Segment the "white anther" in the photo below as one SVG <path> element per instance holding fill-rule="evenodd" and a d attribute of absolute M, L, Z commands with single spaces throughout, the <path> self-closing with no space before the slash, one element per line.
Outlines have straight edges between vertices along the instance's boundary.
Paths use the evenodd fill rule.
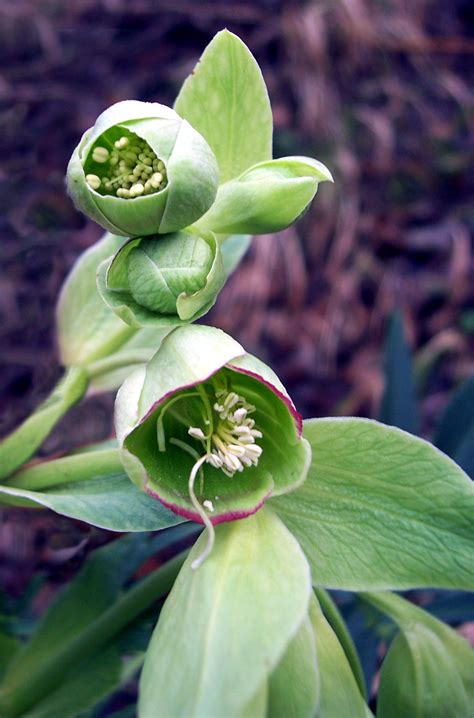
<path fill-rule="evenodd" d="M 203 503 L 204 508 L 205 508 L 210 512 L 214 512 L 214 507 L 212 501 L 208 500 L 204 500 Z"/>
<path fill-rule="evenodd" d="M 251 445 L 246 446 L 246 455 L 251 457 L 250 458 L 254 456 L 258 459 L 261 455 L 263 451 L 261 447 L 255 444 L 251 444 Z"/>
<path fill-rule="evenodd" d="M 92 156 L 93 161 L 101 164 L 106 162 L 109 158 L 109 152 L 106 148 L 98 146 L 93 149 Z"/>
<path fill-rule="evenodd" d="M 97 175 L 93 174 L 89 174 L 87 175 L 86 176 L 86 181 L 89 186 L 93 189 L 96 190 L 100 187 L 101 181 L 99 177 Z"/>
<path fill-rule="evenodd" d="M 137 197 L 143 194 L 144 190 L 144 185 L 140 182 L 139 182 L 135 184 L 130 188 L 130 196 L 133 197 Z"/>
<path fill-rule="evenodd" d="M 246 452 L 246 449 L 242 446 L 235 444 L 230 444 L 227 446 L 227 450 L 232 454 L 238 457 L 244 456 Z"/>
<path fill-rule="evenodd" d="M 250 431 L 251 431 L 247 426 L 243 425 L 239 426 L 237 426 L 232 429 L 232 433 L 239 435 L 250 435 Z"/>
<path fill-rule="evenodd" d="M 251 430 L 250 431 L 251 435 L 256 438 L 262 438 L 263 436 L 262 432 L 258 430 L 253 429 Z"/>
<path fill-rule="evenodd" d="M 229 411 L 239 400 L 239 396 L 234 392 L 230 392 L 227 396 L 224 402 L 224 410 L 225 410 Z"/>
<path fill-rule="evenodd" d="M 242 421 L 246 416 L 247 414 L 247 410 L 243 407 L 236 410 L 233 415 L 235 421 L 238 422 Z"/>
<path fill-rule="evenodd" d="M 118 140 L 114 142 L 114 144 L 117 149 L 122 149 L 126 147 L 129 143 L 129 139 L 127 137 L 123 136 Z"/>
<path fill-rule="evenodd" d="M 154 188 L 158 188 L 161 182 L 162 182 L 163 176 L 160 172 L 154 172 L 151 177 L 150 180 Z"/>
<path fill-rule="evenodd" d="M 205 436 L 201 428 L 197 427 L 190 427 L 188 430 L 188 434 L 194 438 L 201 440 L 205 440 Z"/>

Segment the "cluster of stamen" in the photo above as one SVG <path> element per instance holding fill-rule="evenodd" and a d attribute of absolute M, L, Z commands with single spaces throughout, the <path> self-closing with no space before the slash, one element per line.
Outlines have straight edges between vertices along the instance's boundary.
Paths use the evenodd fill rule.
<path fill-rule="evenodd" d="M 256 466 L 262 453 L 262 448 L 256 443 L 257 439 L 262 438 L 262 432 L 255 428 L 255 421 L 248 415 L 255 411 L 255 407 L 247 403 L 245 399 L 234 392 L 221 389 L 216 392 L 216 401 L 212 407 L 219 419 L 214 424 L 208 445 L 207 462 L 215 468 L 222 470 L 225 475 L 231 477 L 237 472 L 241 472 L 247 467 Z M 206 444 L 206 435 L 201 427 L 189 427 L 188 434 Z"/>
<path fill-rule="evenodd" d="M 133 135 L 132 137 L 122 136 L 112 144 L 107 141 L 104 135 L 101 139 L 104 144 L 110 144 L 110 150 L 106 147 L 97 145 L 93 149 L 91 155 L 93 162 L 103 166 L 103 174 L 86 174 L 86 181 L 92 189 L 106 195 L 114 195 L 123 199 L 131 199 L 159 192 L 167 185 L 167 176 L 165 166 L 145 140 Z"/>

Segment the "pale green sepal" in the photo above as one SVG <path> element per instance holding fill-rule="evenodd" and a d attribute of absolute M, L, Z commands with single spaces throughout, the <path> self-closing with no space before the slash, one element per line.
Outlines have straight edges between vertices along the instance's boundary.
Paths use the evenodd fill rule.
<path fill-rule="evenodd" d="M 315 597 L 313 595 L 310 605 L 309 613 L 316 641 L 316 649 L 320 683 L 320 694 L 319 707 L 316 713 L 317 718 L 362 718 L 367 718 L 367 707 L 358 687 L 352 671 L 345 654 L 335 634 L 326 619 Z"/>
<path fill-rule="evenodd" d="M 214 549 L 207 559 L 196 571 L 190 565 L 203 552 L 206 537 L 199 539 L 183 567 L 164 606 L 148 649 L 140 685 L 139 716 L 145 718 L 160 715 L 170 718 L 208 718 L 214 716 L 239 717 L 269 674 L 275 667 L 306 616 L 311 589 L 311 580 L 306 560 L 298 544 L 273 513 L 263 509 L 251 517 L 217 526 Z"/>
<path fill-rule="evenodd" d="M 474 701 L 474 653 L 467 640 L 449 626 L 431 615 L 426 611 L 400 596 L 387 592 L 373 592 L 359 594 L 362 599 L 368 602 L 387 615 L 405 632 L 409 631 L 413 626 L 422 626 L 437 636 L 449 653 L 451 661 L 459 673 L 464 684 L 468 696 Z"/>
<path fill-rule="evenodd" d="M 56 316 L 57 331 L 61 362 L 66 366 L 84 365 L 113 353 L 132 336 L 133 330 L 117 317 L 103 301 L 97 290 L 96 278 L 97 268 L 100 263 L 116 253 L 127 238 L 106 234 L 100 240 L 80 256 L 63 284 L 58 300 Z"/>
<path fill-rule="evenodd" d="M 235 35 L 224 29 L 216 35 L 205 50 L 194 70 L 184 83 L 175 103 L 175 110 L 192 125 L 206 140 L 217 158 L 221 184 L 239 175 L 254 163 L 270 159 L 272 148 L 272 114 L 266 86 L 259 67 L 246 45 Z"/>
<path fill-rule="evenodd" d="M 7 477 L 32 457 L 36 450 L 43 442 L 56 424 L 68 410 L 82 398 L 88 386 L 88 375 L 81 367 L 71 367 L 47 399 L 15 430 L 0 442 L 0 479 Z"/>
<path fill-rule="evenodd" d="M 431 631 L 421 624 L 414 624 L 395 638 L 382 664 L 377 702 L 377 718 L 399 718 L 404 715 L 413 718 L 471 718 L 474 696 L 469 700 L 459 674 L 448 652 L 440 639 Z"/>
<path fill-rule="evenodd" d="M 286 157 L 257 164 L 244 172 L 241 176 L 219 187 L 215 202 L 204 216 L 195 224 L 200 231 L 206 229 L 221 234 L 243 233 L 254 234 L 272 233 L 281 230 L 290 225 L 301 215 L 313 198 L 321 181 L 333 181 L 329 170 L 319 161 L 304 157 Z"/>
<path fill-rule="evenodd" d="M 253 697 L 238 718 L 267 718 L 268 685 L 266 681 L 264 681 Z"/>
<path fill-rule="evenodd" d="M 306 617 L 298 632 L 289 644 L 283 657 L 270 676 L 268 684 L 268 715 L 272 718 L 314 718 L 319 702 L 319 678 L 315 636 L 309 617 Z"/>
<path fill-rule="evenodd" d="M 453 461 L 427 442 L 398 429 L 365 419 L 349 418 L 332 418 L 305 421 L 304 435 L 311 444 L 313 457 L 307 480 L 297 492 L 271 501 L 272 506 L 300 542 L 308 558 L 317 585 L 352 590 L 376 590 L 430 586 L 471 589 L 474 585 L 472 562 L 474 543 L 474 488 L 468 477 Z"/>
<path fill-rule="evenodd" d="M 239 343 L 219 329 L 202 325 L 188 325 L 168 334 L 158 351 L 147 366 L 146 376 L 139 402 L 140 416 L 147 414 L 151 408 L 169 394 L 184 388 L 203 382 L 232 360 L 246 353 Z M 201 350 L 204 343 L 206 347 L 206 353 Z"/>

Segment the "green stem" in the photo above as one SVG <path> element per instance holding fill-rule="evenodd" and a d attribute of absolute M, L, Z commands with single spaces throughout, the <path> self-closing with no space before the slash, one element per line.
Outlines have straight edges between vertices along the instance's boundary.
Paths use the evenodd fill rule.
<path fill-rule="evenodd" d="M 145 364 L 150 358 L 150 350 L 136 349 L 103 358 L 90 363 L 87 368 L 89 375 L 92 379 L 98 377 L 115 370 L 134 364 Z"/>
<path fill-rule="evenodd" d="M 345 622 L 337 606 L 327 591 L 321 588 L 314 588 L 315 592 L 324 614 L 335 633 L 342 647 L 364 700 L 367 699 L 365 680 L 358 654 Z"/>
<path fill-rule="evenodd" d="M 69 368 L 48 398 L 15 430 L 0 443 L 0 479 L 7 477 L 30 459 L 68 409 L 78 402 L 86 392 L 89 380 L 86 370 L 80 367 L 73 366 Z"/>
<path fill-rule="evenodd" d="M 94 477 L 123 473 L 123 469 L 119 459 L 118 449 L 103 449 L 96 451 L 90 451 L 43 462 L 21 470 L 4 482 L 7 486 L 26 490 L 37 491 L 56 486 L 65 483 L 84 480 Z"/>
<path fill-rule="evenodd" d="M 87 628 L 64 648 L 43 661 L 20 685 L 14 683 L 4 686 L 0 701 L 0 714 L 5 718 L 17 718 L 51 692 L 64 680 L 71 669 L 95 653 L 149 607 L 153 603 L 161 599 L 170 591 L 189 550 L 186 550 L 131 588 L 97 619 L 91 622 Z"/>

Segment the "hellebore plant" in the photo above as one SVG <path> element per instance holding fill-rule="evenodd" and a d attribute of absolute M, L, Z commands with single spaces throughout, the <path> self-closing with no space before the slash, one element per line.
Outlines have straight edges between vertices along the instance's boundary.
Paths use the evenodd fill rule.
<path fill-rule="evenodd" d="M 139 718 L 366 718 L 370 715 L 363 673 L 352 639 L 327 588 L 354 591 L 359 601 L 391 618 L 398 631 L 382 667 L 376 712 L 377 718 L 470 718 L 474 694 L 472 654 L 466 641 L 448 626 L 390 590 L 430 587 L 473 589 L 473 489 L 468 477 L 455 462 L 425 441 L 393 427 L 362 418 L 310 419 L 304 423 L 275 372 L 217 328 L 191 324 L 210 309 L 230 273 L 236 269 L 253 234 L 274 232 L 295 222 L 314 198 L 319 182 L 332 179 L 325 165 L 306 157 L 272 158 L 272 117 L 266 88 L 255 60 L 239 38 L 224 30 L 213 39 L 171 109 L 157 103 L 121 102 L 105 111 L 78 144 L 68 168 L 68 190 L 77 206 L 109 232 L 80 258 L 62 288 L 57 314 L 59 348 L 66 375 L 47 401 L 0 445 L 0 498 L 8 504 L 45 507 L 96 526 L 132 534 L 96 551 L 47 613 L 33 637 L 22 648 L 0 633 L 5 671 L 0 687 L 1 717 L 62 718 L 99 715 L 94 708 L 143 665 L 138 704 Z M 90 391 L 118 389 L 115 411 L 116 441 L 83 448 L 61 458 L 24 465 L 68 408 Z M 185 541 L 184 551 L 129 587 L 133 572 L 154 552 Z M 136 654 L 127 632 L 151 608 L 160 615 L 148 646 Z M 139 532 L 166 530 L 145 543 Z"/>

